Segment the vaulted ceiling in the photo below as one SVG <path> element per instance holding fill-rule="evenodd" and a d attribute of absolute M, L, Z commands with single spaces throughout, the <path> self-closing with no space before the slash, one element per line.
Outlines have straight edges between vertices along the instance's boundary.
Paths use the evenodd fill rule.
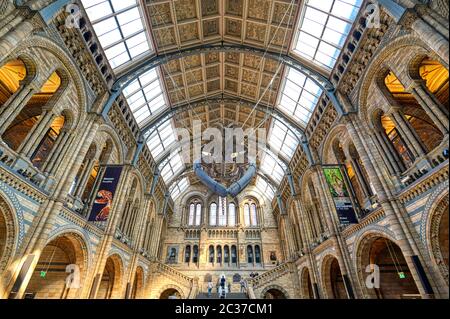
<path fill-rule="evenodd" d="M 327 78 L 344 43 L 363 0 L 82 0 L 84 6 L 111 65 L 118 75 L 126 74 L 130 66 L 155 55 L 160 57 L 188 48 L 217 43 L 240 44 L 281 54 L 290 55 Z M 201 120 L 205 127 L 265 127 L 268 132 L 268 143 L 274 151 L 280 153 L 278 160 L 264 155 L 259 161 L 261 173 L 274 178 L 270 180 L 257 179 L 256 183 L 267 190 L 267 181 L 273 184 L 272 193 L 284 176 L 283 163 L 289 162 L 298 145 L 298 138 L 285 125 L 254 105 L 263 105 L 269 109 L 275 108 L 290 117 L 301 127 L 305 127 L 323 91 L 309 77 L 283 65 L 276 60 L 246 51 L 236 52 L 212 52 L 201 52 L 174 60 L 144 74 L 124 89 L 123 93 L 140 127 L 147 127 L 156 114 L 183 104 L 183 111 L 174 113 L 172 117 L 153 130 L 148 141 L 148 146 L 154 158 L 159 161 L 175 142 L 174 132 L 176 128 L 192 128 L 193 120 Z M 169 161 L 165 161 L 163 172 L 164 181 L 174 186 L 173 193 L 181 192 L 180 185 L 186 186 L 197 181 L 191 174 L 181 181 L 176 177 L 187 167 L 176 153 Z M 227 97 L 235 98 L 231 103 Z"/>

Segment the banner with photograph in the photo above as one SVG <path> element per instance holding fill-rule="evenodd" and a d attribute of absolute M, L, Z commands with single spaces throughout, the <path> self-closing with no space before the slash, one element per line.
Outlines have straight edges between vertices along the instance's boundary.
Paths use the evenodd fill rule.
<path fill-rule="evenodd" d="M 118 184 L 123 168 L 122 166 L 107 166 L 105 170 L 102 178 L 94 201 L 92 207 L 89 217 L 89 221 L 94 222 L 106 222 L 108 219 Z"/>
<path fill-rule="evenodd" d="M 323 169 L 328 186 L 331 194 L 333 198 L 336 209 L 341 225 L 357 224 L 358 222 L 349 191 L 347 187 L 345 182 L 344 177 L 339 166 L 333 166 L 331 167 L 327 167 Z"/>

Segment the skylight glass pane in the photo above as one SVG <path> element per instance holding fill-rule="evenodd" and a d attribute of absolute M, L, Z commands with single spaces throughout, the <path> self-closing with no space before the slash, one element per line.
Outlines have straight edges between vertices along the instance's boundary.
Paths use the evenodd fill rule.
<path fill-rule="evenodd" d="M 157 128 L 153 132 L 148 139 L 147 144 L 152 155 L 155 160 L 160 157 L 164 151 L 168 149 L 176 140 L 175 132 L 171 120 L 168 120 L 162 124 Z"/>
<path fill-rule="evenodd" d="M 161 171 L 161 175 L 166 183 L 170 182 L 174 177 L 176 175 L 181 172 L 184 167 L 184 165 L 180 154 L 178 153 L 174 153 L 176 154 L 173 154 L 171 159 L 169 160 Z"/>
<path fill-rule="evenodd" d="M 272 178 L 277 184 L 280 184 L 284 176 L 284 171 L 280 164 L 276 161 L 273 157 L 266 154 L 263 158 L 261 165 L 261 171 Z"/>
<path fill-rule="evenodd" d="M 256 188 L 270 200 L 272 200 L 273 199 L 275 195 L 275 191 L 271 185 L 266 182 L 263 178 L 259 177 L 257 177 L 256 184 Z"/>
<path fill-rule="evenodd" d="M 140 128 L 142 127 L 147 123 L 151 116 L 167 107 L 166 101 L 163 92 L 161 83 L 157 72 L 154 68 L 153 70 L 146 72 L 124 89 L 123 93 Z"/>
<path fill-rule="evenodd" d="M 139 7 L 137 0 L 82 0 L 83 5 L 98 37 L 112 68 L 114 69 L 125 64 L 142 55 L 153 51 L 145 29 L 145 25 Z"/>
<path fill-rule="evenodd" d="M 308 77 L 301 73 L 293 69 L 288 69 L 284 85 L 278 106 L 279 109 L 287 115 L 291 116 L 305 127 L 308 123 L 323 91 L 317 84 Z"/>
<path fill-rule="evenodd" d="M 178 183 L 174 183 L 171 187 L 171 189 L 170 191 L 172 199 L 175 200 L 185 191 L 186 191 L 189 186 L 189 182 L 187 178 L 182 178 Z"/>
<path fill-rule="evenodd" d="M 305 58 L 330 71 L 334 66 L 362 4 L 362 0 L 307 0 L 302 17 L 294 51 Z"/>
<path fill-rule="evenodd" d="M 291 159 L 298 145 L 297 139 L 288 127 L 284 124 L 277 120 L 273 120 L 272 128 L 269 135 L 268 142 L 271 148 L 271 151 L 275 154 L 281 154 L 285 158 L 289 160 Z"/>

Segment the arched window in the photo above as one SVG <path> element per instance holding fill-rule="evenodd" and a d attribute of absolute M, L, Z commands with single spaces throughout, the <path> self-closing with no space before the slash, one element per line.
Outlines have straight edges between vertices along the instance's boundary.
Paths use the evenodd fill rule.
<path fill-rule="evenodd" d="M 210 208 L 209 220 L 209 224 L 212 226 L 216 226 L 217 224 L 217 204 L 215 203 L 211 203 Z"/>
<path fill-rule="evenodd" d="M 191 247 L 189 244 L 187 247 L 186 245 L 185 254 L 185 263 L 190 263 L 191 257 Z"/>
<path fill-rule="evenodd" d="M 188 225 L 191 226 L 195 225 L 194 224 L 195 218 L 195 205 L 193 202 L 191 205 L 190 203 L 189 210 Z"/>
<path fill-rule="evenodd" d="M 256 203 L 252 202 L 251 202 L 244 204 L 244 222 L 246 227 L 255 227 L 259 225 L 258 218 L 257 207 Z"/>
<path fill-rule="evenodd" d="M 199 249 L 197 245 L 194 245 L 193 248 L 193 255 L 192 262 L 196 264 L 197 262 L 198 264 L 199 253 Z"/>
<path fill-rule="evenodd" d="M 230 262 L 230 252 L 229 247 L 227 244 L 224 248 L 224 262 L 225 264 L 229 264 Z"/>
<path fill-rule="evenodd" d="M 257 245 L 255 247 L 255 261 L 257 264 L 261 264 L 261 252 L 260 247 L 261 246 Z"/>
<path fill-rule="evenodd" d="M 200 226 L 201 224 L 202 210 L 202 206 L 199 202 L 196 206 L 196 211 L 195 222 L 195 226 Z"/>
<path fill-rule="evenodd" d="M 197 203 L 193 202 L 189 205 L 188 220 L 188 226 L 200 226 L 201 224 L 201 219 L 202 207 L 201 203 Z"/>
<path fill-rule="evenodd" d="M 253 247 L 250 245 L 248 245 L 247 248 L 247 254 L 248 262 L 249 264 L 253 264 L 254 262 Z"/>
<path fill-rule="evenodd" d="M 230 203 L 228 207 L 228 226 L 235 226 L 236 224 L 236 207 L 234 203 Z"/>
<path fill-rule="evenodd" d="M 224 198 L 219 197 L 219 209 L 218 214 L 219 218 L 218 223 L 219 221 L 219 226 L 226 226 L 227 224 L 227 210 L 226 199 Z"/>
<path fill-rule="evenodd" d="M 250 206 L 247 202 L 244 206 L 244 220 L 245 226 L 251 226 L 250 210 Z"/>
<path fill-rule="evenodd" d="M 251 220 L 251 226 L 258 226 L 257 213 L 257 207 L 255 203 L 253 203 L 250 208 Z"/>
<path fill-rule="evenodd" d="M 217 254 L 217 263 L 220 264 L 222 263 L 222 248 L 221 246 L 217 246 L 216 248 Z"/>
<path fill-rule="evenodd" d="M 231 263 L 233 264 L 237 264 L 237 249 L 235 245 L 234 244 L 231 248 Z"/>
<path fill-rule="evenodd" d="M 236 203 L 231 203 L 227 204 L 227 199 L 222 197 L 218 197 L 218 205 L 215 201 L 210 205 L 209 224 L 211 226 L 219 226 L 223 227 L 226 226 L 232 226 L 230 227 L 236 226 L 237 221 L 236 214 Z"/>
<path fill-rule="evenodd" d="M 214 246 L 211 245 L 209 248 L 209 262 L 212 264 L 214 264 L 215 257 L 215 253 Z"/>

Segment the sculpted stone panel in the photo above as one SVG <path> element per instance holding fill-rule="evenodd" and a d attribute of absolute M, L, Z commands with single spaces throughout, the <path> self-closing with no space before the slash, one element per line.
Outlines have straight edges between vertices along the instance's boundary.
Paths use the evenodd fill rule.
<path fill-rule="evenodd" d="M 191 23 L 189 24 L 185 24 L 181 25 L 178 27 L 180 36 L 180 41 L 183 42 L 195 40 L 200 38 L 199 36 L 197 23 Z"/>
<path fill-rule="evenodd" d="M 194 0 L 177 0 L 179 1 L 175 1 L 175 8 L 177 20 L 180 21 L 196 18 L 196 1 Z"/>
<path fill-rule="evenodd" d="M 171 14 L 170 5 L 169 3 L 164 3 L 162 4 L 156 4 L 149 6 L 147 11 L 149 12 L 150 20 L 153 27 L 163 25 L 168 25 L 173 23 Z"/>
<path fill-rule="evenodd" d="M 253 19 L 267 21 L 268 17 L 269 17 L 270 9 L 272 1 L 268 0 L 249 0 L 248 5 L 248 17 Z"/>
<path fill-rule="evenodd" d="M 208 20 L 203 22 L 203 35 L 206 37 L 215 35 L 219 35 L 219 19 L 216 19 L 212 20 Z"/>
<path fill-rule="evenodd" d="M 246 39 L 260 42 L 264 42 L 265 41 L 266 33 L 266 28 L 264 25 L 248 22 L 247 25 Z"/>
<path fill-rule="evenodd" d="M 229 14 L 233 15 L 242 16 L 243 6 L 243 0 L 228 0 L 226 4 L 226 13 Z"/>

